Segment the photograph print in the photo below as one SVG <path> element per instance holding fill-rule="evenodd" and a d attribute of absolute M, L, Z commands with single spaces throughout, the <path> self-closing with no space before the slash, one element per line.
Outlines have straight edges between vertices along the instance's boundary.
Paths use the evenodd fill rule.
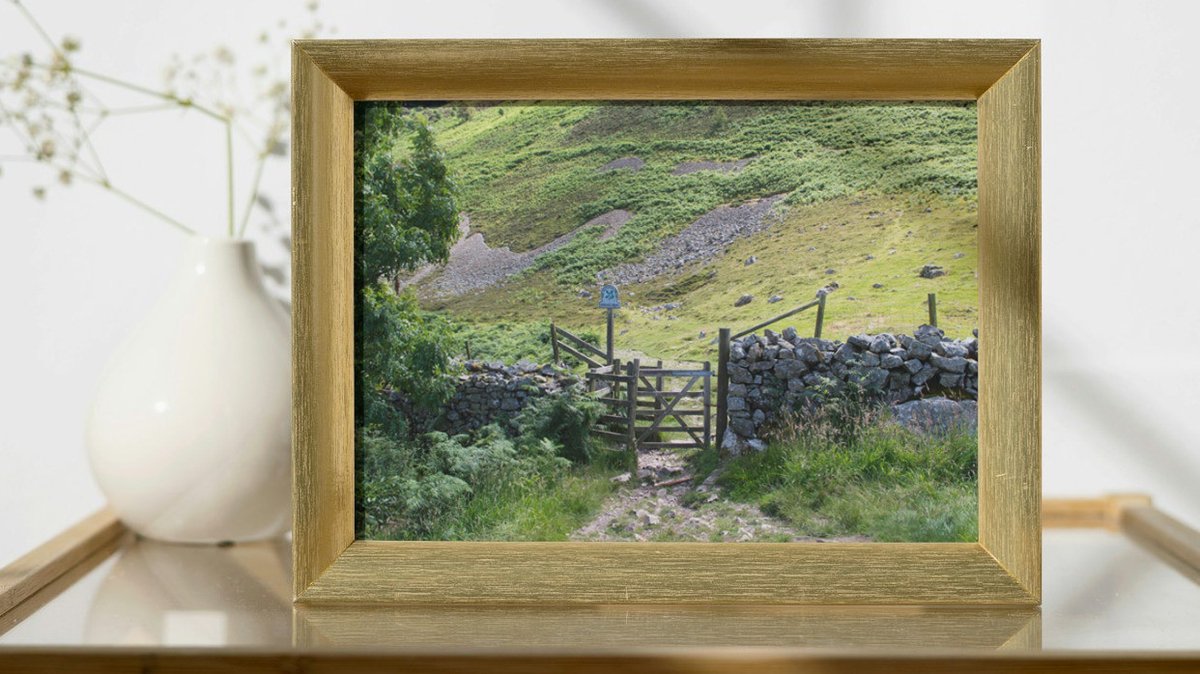
<path fill-rule="evenodd" d="M 974 102 L 480 101 L 382 102 L 355 105 L 355 493 L 357 538 L 374 540 L 688 542 L 961 542 L 977 540 L 977 405 L 978 391 L 977 116 Z"/>

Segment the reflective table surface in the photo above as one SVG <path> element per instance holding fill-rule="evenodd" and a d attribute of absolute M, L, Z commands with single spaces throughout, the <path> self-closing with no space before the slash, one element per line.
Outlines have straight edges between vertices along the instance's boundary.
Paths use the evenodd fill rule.
<path fill-rule="evenodd" d="M 727 607 L 455 608 L 293 608 L 290 598 L 289 553 L 287 541 L 221 547 L 169 545 L 126 537 L 102 562 L 43 591 L 45 595 L 0 620 L 0 646 L 319 647 L 588 648 L 761 646 L 903 650 L 938 649 L 1200 652 L 1200 586 L 1120 534 L 1094 529 L 1049 529 L 1044 536 L 1044 605 L 1039 609 L 997 608 Z"/>

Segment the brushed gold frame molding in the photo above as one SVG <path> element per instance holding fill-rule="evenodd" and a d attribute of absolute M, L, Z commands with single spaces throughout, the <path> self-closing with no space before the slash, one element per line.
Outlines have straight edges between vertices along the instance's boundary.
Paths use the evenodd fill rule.
<path fill-rule="evenodd" d="M 1040 474 L 1041 388 L 1040 229 L 1040 42 L 1032 40 L 655 40 L 504 40 L 298 41 L 293 44 L 293 474 L 294 595 L 301 603 L 526 604 L 557 603 L 962 604 L 1039 605 L 1041 586 Z M 387 542 L 354 539 L 353 342 L 353 103 L 358 100 L 454 100 L 559 100 L 572 99 L 779 100 L 975 100 L 978 114 L 978 187 L 981 369 L 979 416 L 979 542 L 814 544 Z"/>

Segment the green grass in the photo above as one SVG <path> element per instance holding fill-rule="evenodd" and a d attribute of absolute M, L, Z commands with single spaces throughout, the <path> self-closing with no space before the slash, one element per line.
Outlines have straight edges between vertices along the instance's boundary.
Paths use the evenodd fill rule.
<path fill-rule="evenodd" d="M 604 103 L 528 103 L 493 105 L 473 109 L 468 120 L 430 108 L 435 134 L 461 192 L 460 204 L 492 246 L 508 246 L 517 251 L 532 249 L 575 229 L 591 218 L 620 207 L 635 214 L 616 236 L 599 242 L 598 231 L 583 234 L 566 246 L 539 259 L 535 267 L 549 271 L 558 283 L 588 283 L 596 272 L 641 254 L 643 250 L 717 206 L 784 192 L 790 205 L 812 204 L 863 193 L 975 198 L 976 125 L 974 105 L 953 103 L 871 104 L 819 103 L 714 103 L 697 105 Z M 711 172 L 671 175 L 681 161 L 726 161 L 754 158 L 741 172 Z M 598 171 L 607 161 L 633 155 L 646 162 L 641 170 Z"/>
<path fill-rule="evenodd" d="M 734 242 L 722 256 L 622 289 L 616 321 L 616 356 L 717 363 L 715 339 L 720 327 L 740 330 L 811 300 L 817 289 L 835 280 L 841 287 L 828 298 L 824 337 L 841 340 L 860 332 L 909 332 L 927 320 L 926 294 L 938 294 L 939 324 L 952 337 L 967 337 L 978 324 L 976 157 L 976 113 L 973 104 L 785 103 L 682 105 L 665 104 L 503 103 L 425 108 L 460 192 L 459 205 L 491 246 L 527 251 L 575 230 L 591 218 L 621 207 L 634 215 L 615 236 L 600 241 L 600 227 L 587 230 L 509 282 L 454 298 L 422 298 L 422 306 L 452 318 L 455 350 L 490 360 L 548 362 L 550 320 L 597 343 L 603 332 L 604 312 L 596 308 L 596 272 L 633 260 L 718 206 L 784 193 L 780 221 L 759 234 Z M 974 540 L 976 536 L 975 439 L 968 436 L 925 439 L 893 426 L 870 423 L 850 443 L 823 433 L 781 434 L 764 453 L 734 460 L 721 480 L 735 498 L 758 505 L 814 536 L 867 535 L 878 540 Z M 559 540 L 612 490 L 604 468 L 576 467 L 560 486 L 493 490 L 466 508 L 442 537 L 505 540 Z M 683 161 L 723 161 L 754 158 L 741 172 L 671 173 Z M 600 165 L 627 155 L 644 160 L 643 169 L 599 172 Z M 778 323 L 811 335 L 815 310 Z M 947 268 L 948 276 L 921 280 L 916 273 L 928 262 Z M 715 454 L 696 456 L 694 468 L 703 476 L 717 467 Z M 670 302 L 682 305 L 672 312 L 643 310 Z M 756 297 L 748 306 L 732 307 L 744 292 Z M 768 305 L 767 298 L 778 293 L 784 300 Z"/>
<path fill-rule="evenodd" d="M 843 437 L 845 429 L 834 433 L 826 422 L 819 421 L 790 429 L 784 436 L 771 442 L 765 452 L 734 458 L 718 480 L 731 499 L 758 504 L 763 511 L 789 521 L 804 534 L 826 537 L 864 535 L 878 541 L 974 541 L 977 537 L 976 438 L 971 433 L 959 432 L 944 436 L 921 436 L 875 417 L 856 427 L 852 438 Z"/>
<path fill-rule="evenodd" d="M 836 279 L 841 287 L 828 298 L 824 336 L 837 339 L 861 332 L 909 332 L 928 320 L 926 297 L 931 291 L 938 294 L 939 324 L 951 337 L 968 337 L 977 325 L 978 292 L 974 204 L 965 200 L 925 199 L 893 196 L 843 199 L 787 210 L 782 223 L 759 235 L 735 242 L 726 254 L 704 265 L 695 265 L 678 275 L 669 275 L 621 288 L 623 308 L 616 314 L 617 352 L 623 359 L 640 355 L 671 360 L 716 361 L 716 347 L 711 342 L 721 326 L 737 331 L 813 299 L 815 290 Z M 551 319 L 570 330 L 602 335 L 604 312 L 596 308 L 596 298 L 580 299 L 575 286 L 561 286 L 545 271 L 515 282 L 424 305 L 476 326 L 475 334 L 486 334 L 489 325 L 525 325 L 527 331 L 547 334 L 541 354 L 530 341 L 529 358 L 545 361 L 549 355 L 548 326 Z M 775 326 L 794 325 L 802 333 L 812 333 L 816 311 L 807 311 Z M 918 271 L 927 262 L 942 265 L 949 275 L 933 279 L 918 278 Z M 676 301 L 682 308 L 671 312 L 641 312 L 642 308 L 660 305 Z M 743 293 L 753 293 L 756 301 L 735 309 L 733 302 Z M 776 293 L 785 299 L 773 305 L 765 301 Z M 743 261 L 753 254 L 759 261 L 747 267 Z"/>
<path fill-rule="evenodd" d="M 618 207 L 630 210 L 634 217 L 614 236 L 600 242 L 598 227 L 580 233 L 572 243 L 539 258 L 533 267 L 507 283 L 458 297 L 422 300 L 423 305 L 477 326 L 463 331 L 480 343 L 480 353 L 514 354 L 545 362 L 549 353 L 547 326 L 552 319 L 570 330 L 601 333 L 604 313 L 577 291 L 594 288 L 597 271 L 634 259 L 715 207 L 786 192 L 782 221 L 763 233 L 734 242 L 725 255 L 643 283 L 621 287 L 623 307 L 617 318 L 617 355 L 694 361 L 717 360 L 712 340 L 721 326 L 739 330 L 808 301 L 823 285 L 836 280 L 842 287 L 829 298 L 824 335 L 838 340 L 856 332 L 909 331 L 927 321 L 926 294 L 938 293 L 939 323 L 951 336 L 966 337 L 977 326 L 976 181 L 976 126 L 974 105 L 939 103 L 664 104 L 506 103 L 470 107 L 467 120 L 445 107 L 425 108 L 460 190 L 459 205 L 491 245 L 526 251 L 574 230 L 589 219 Z M 707 171 L 677 176 L 670 174 L 681 161 L 746 159 L 755 159 L 739 173 Z M 647 162 L 641 170 L 596 171 L 609 160 L 634 155 Z M 918 278 L 917 271 L 928 262 L 944 266 L 950 275 L 932 280 Z M 794 325 L 803 333 L 811 331 L 816 313 L 811 311 L 776 326 Z M 546 334 L 547 338 L 516 343 L 502 336 L 518 332 Z M 669 301 L 683 305 L 671 314 L 640 311 Z M 732 302 L 746 292 L 756 301 L 735 309 Z M 485 335 L 493 325 L 503 335 L 493 340 Z M 780 304 L 765 303 L 775 293 L 784 297 Z M 758 264 L 742 264 L 752 254 Z"/>
<path fill-rule="evenodd" d="M 615 488 L 610 478 L 624 470 L 614 461 L 576 467 L 552 477 L 530 481 L 509 481 L 475 485 L 463 508 L 439 519 L 432 530 L 418 537 L 401 528 L 385 525 L 367 528 L 361 536 L 372 540 L 419 539 L 424 540 L 561 541 L 592 518 Z"/>
<path fill-rule="evenodd" d="M 563 541 L 571 533 L 588 522 L 615 488 L 610 478 L 622 471 L 600 463 L 576 468 L 556 479 L 543 480 L 531 485 L 496 485 L 474 497 L 461 515 L 447 525 L 441 534 L 432 536 L 430 540 L 549 541 Z"/>

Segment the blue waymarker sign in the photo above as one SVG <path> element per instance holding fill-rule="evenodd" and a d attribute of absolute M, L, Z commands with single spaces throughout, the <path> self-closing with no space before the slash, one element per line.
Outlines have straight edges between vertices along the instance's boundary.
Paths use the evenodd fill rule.
<path fill-rule="evenodd" d="M 617 309 L 621 307 L 619 299 L 618 290 L 615 285 L 607 284 L 601 287 L 600 294 L 599 308 L 610 309 Z"/>

